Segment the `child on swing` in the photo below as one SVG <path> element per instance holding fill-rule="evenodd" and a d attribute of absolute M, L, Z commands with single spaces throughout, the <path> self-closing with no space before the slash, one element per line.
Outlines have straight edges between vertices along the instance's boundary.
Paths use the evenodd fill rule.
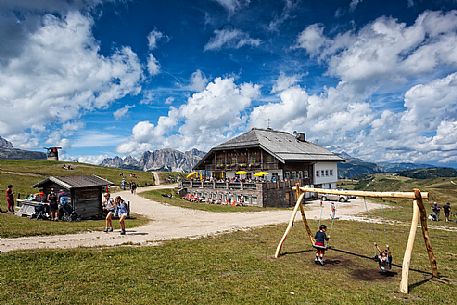
<path fill-rule="evenodd" d="M 323 258 L 325 254 L 326 247 L 324 242 L 329 240 L 329 238 L 326 234 L 326 229 L 327 229 L 326 225 L 320 225 L 319 228 L 318 232 L 316 232 L 315 239 L 316 240 L 314 246 L 316 249 L 316 255 L 315 262 L 316 264 L 320 264 L 322 266 L 324 265 L 324 261 Z"/>
<path fill-rule="evenodd" d="M 379 247 L 378 245 L 375 241 L 374 245 L 376 248 L 377 252 L 376 261 L 378 262 L 379 266 L 381 272 L 386 272 L 386 271 L 391 269 L 392 263 L 392 256 L 390 250 L 389 245 L 386 245 L 386 248 L 383 252 Z"/>

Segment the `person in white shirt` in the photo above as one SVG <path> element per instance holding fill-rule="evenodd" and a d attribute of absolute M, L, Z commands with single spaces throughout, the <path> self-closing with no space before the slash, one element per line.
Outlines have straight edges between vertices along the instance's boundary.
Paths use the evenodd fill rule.
<path fill-rule="evenodd" d="M 102 205 L 103 209 L 106 214 L 105 221 L 105 227 L 104 232 L 113 232 L 113 228 L 112 219 L 114 215 L 115 209 L 115 204 L 109 193 L 105 193 L 104 195 L 104 199 Z"/>

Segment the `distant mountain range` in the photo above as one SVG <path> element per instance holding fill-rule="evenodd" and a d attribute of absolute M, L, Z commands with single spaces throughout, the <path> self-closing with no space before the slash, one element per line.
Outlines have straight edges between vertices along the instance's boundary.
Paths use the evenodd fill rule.
<path fill-rule="evenodd" d="M 360 159 L 353 157 L 343 151 L 342 153 L 337 154 L 341 157 L 347 161 L 338 163 L 338 173 L 339 177 L 344 178 L 355 178 L 363 176 L 363 175 L 379 173 L 399 173 L 409 171 L 413 171 L 419 169 L 427 169 L 436 168 L 436 166 L 428 164 L 413 163 L 407 162 L 380 162 L 376 163 L 364 161 Z"/>
<path fill-rule="evenodd" d="M 139 160 L 129 156 L 123 158 L 117 157 L 104 159 L 100 164 L 102 166 L 145 171 L 167 171 L 190 172 L 195 165 L 201 160 L 206 153 L 195 148 L 189 151 L 183 152 L 175 149 L 168 148 L 152 151 L 148 151 L 144 152 Z M 381 162 L 377 163 L 369 162 L 353 157 L 344 152 L 337 154 L 347 161 L 338 163 L 338 173 L 341 178 L 356 178 L 364 175 L 378 173 L 398 173 L 406 171 L 411 171 L 419 169 L 435 168 L 435 166 L 428 164 L 420 164 L 404 162 Z"/>
<path fill-rule="evenodd" d="M 0 160 L 38 160 L 47 158 L 46 154 L 43 152 L 24 150 L 13 147 L 13 144 L 0 136 Z"/>
<path fill-rule="evenodd" d="M 117 156 L 113 158 L 105 158 L 99 165 L 110 167 L 144 171 L 165 171 L 190 172 L 195 165 L 201 160 L 206 153 L 195 148 L 184 152 L 174 149 L 167 148 L 151 151 L 145 151 L 139 159 L 129 156 L 122 158 Z M 424 164 L 404 162 L 369 162 L 353 157 L 346 153 L 342 152 L 337 154 L 347 161 L 338 163 L 338 173 L 340 178 L 356 178 L 367 174 L 384 173 L 398 173 L 402 175 L 415 178 L 424 177 L 456 176 L 457 169 L 441 168 L 428 164 Z M 0 136 L 0 160 L 4 159 L 15 160 L 33 160 L 46 159 L 46 154 L 43 152 L 25 150 L 14 148 L 12 143 Z"/>
<path fill-rule="evenodd" d="M 189 172 L 202 158 L 206 153 L 194 148 L 188 151 L 182 152 L 178 150 L 169 148 L 168 148 L 144 152 L 139 160 L 136 159 L 131 156 L 128 156 L 123 159 L 117 156 L 113 158 L 106 158 L 99 164 L 107 167 L 113 167 L 133 170 L 152 171 L 162 171 L 185 172 Z"/>

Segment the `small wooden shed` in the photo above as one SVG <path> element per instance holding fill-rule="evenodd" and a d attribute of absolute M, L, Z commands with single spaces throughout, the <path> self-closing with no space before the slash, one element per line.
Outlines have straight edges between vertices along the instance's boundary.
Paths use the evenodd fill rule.
<path fill-rule="evenodd" d="M 62 189 L 70 194 L 72 207 L 81 218 L 82 219 L 98 219 L 103 217 L 102 208 L 102 195 L 105 191 L 106 187 L 114 185 L 112 182 L 95 175 L 89 176 L 51 176 L 34 185 L 34 187 L 43 189 L 46 196 L 50 193 L 51 188 L 53 188 L 55 193 L 57 193 Z"/>

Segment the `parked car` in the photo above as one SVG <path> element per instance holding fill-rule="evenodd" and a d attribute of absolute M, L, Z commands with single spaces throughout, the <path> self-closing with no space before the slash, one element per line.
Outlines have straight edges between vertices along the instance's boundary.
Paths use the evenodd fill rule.
<path fill-rule="evenodd" d="M 348 199 L 356 199 L 356 196 L 354 195 L 346 195 Z M 337 189 L 343 191 L 347 191 L 349 190 L 341 189 Z"/>
<path fill-rule="evenodd" d="M 322 200 L 323 201 L 328 201 L 326 200 L 332 201 L 336 201 L 345 202 L 349 201 L 349 197 L 345 195 L 326 194 L 325 194 L 319 194 L 318 198 Z"/>

